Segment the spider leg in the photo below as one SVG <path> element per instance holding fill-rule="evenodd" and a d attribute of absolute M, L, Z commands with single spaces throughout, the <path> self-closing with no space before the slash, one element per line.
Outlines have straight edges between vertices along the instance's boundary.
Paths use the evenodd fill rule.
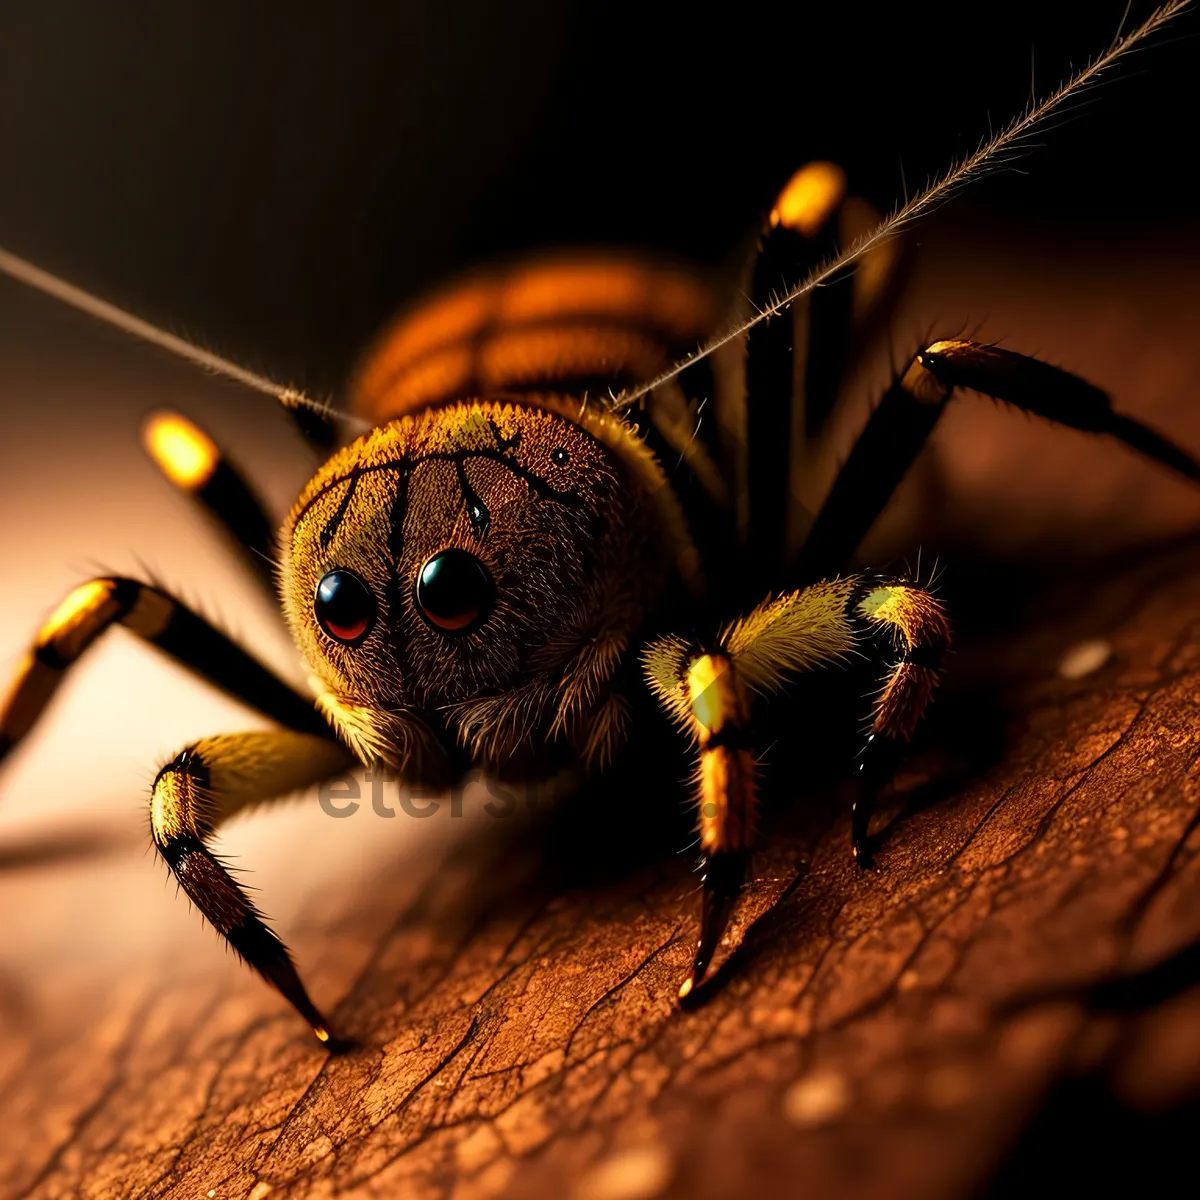
<path fill-rule="evenodd" d="M 777 318 L 760 323 L 748 333 L 746 352 L 746 443 L 748 503 L 747 543 L 749 562 L 760 564 L 760 586 L 769 586 L 769 573 L 783 551 L 792 500 L 791 473 L 814 426 L 819 427 L 832 404 L 840 374 L 840 356 L 849 330 L 850 288 L 844 279 L 808 294 Z M 800 169 L 788 182 L 772 208 L 753 263 L 749 292 L 755 311 L 763 307 L 837 248 L 836 216 L 846 194 L 845 174 L 832 163 L 814 162 Z"/>
<path fill-rule="evenodd" d="M 648 647 L 643 661 L 651 685 L 667 708 L 691 733 L 700 749 L 696 783 L 700 849 L 704 868 L 700 931 L 692 969 L 680 988 L 679 997 L 684 1000 L 705 977 L 717 945 L 726 928 L 743 881 L 756 828 L 758 800 L 757 765 L 749 740 L 749 696 L 730 655 L 722 651 L 705 652 L 697 645 L 681 639 L 665 639 Z"/>
<path fill-rule="evenodd" d="M 679 994 L 682 1000 L 703 982 L 742 885 L 757 825 L 758 769 L 750 737 L 752 698 L 776 692 L 797 674 L 844 659 L 872 634 L 885 633 L 901 655 L 887 666 L 873 704 L 871 732 L 861 766 L 852 826 L 856 859 L 868 863 L 867 827 L 879 788 L 888 782 L 894 752 L 913 735 L 936 686 L 941 655 L 949 641 L 949 628 L 937 599 L 922 588 L 852 577 L 826 581 L 767 601 L 721 630 L 713 650 L 681 637 L 660 638 L 647 646 L 642 657 L 646 680 L 669 716 L 691 734 L 700 752 L 696 788 L 701 852 L 705 869 L 700 934 L 692 969 Z"/>
<path fill-rule="evenodd" d="M 1148 426 L 1114 411 L 1106 393 L 1076 376 L 1027 356 L 961 338 L 936 341 L 916 355 L 885 393 L 836 478 L 793 567 L 798 580 L 817 579 L 841 569 L 874 522 L 930 435 L 956 388 L 975 390 L 1070 428 L 1109 435 L 1193 481 L 1200 482 L 1200 462 Z"/>
<path fill-rule="evenodd" d="M 927 708 L 938 681 L 942 658 L 950 640 L 950 628 L 937 597 L 919 587 L 901 583 L 871 585 L 865 585 L 854 606 L 854 617 L 869 629 L 887 634 L 901 655 L 887 667 L 874 701 L 869 736 L 857 766 L 857 794 L 852 811 L 852 842 L 855 859 L 865 868 L 872 864 L 868 828 L 879 794 L 889 783 L 904 746 L 911 738 Z"/>
<path fill-rule="evenodd" d="M 290 401 L 288 397 L 281 397 L 282 402 L 297 429 L 314 452 L 325 460 L 337 446 L 341 438 L 341 426 L 333 410 L 321 410 L 309 404 Z"/>
<path fill-rule="evenodd" d="M 185 417 L 175 412 L 159 411 L 148 416 L 143 425 L 143 443 L 148 454 L 170 482 L 192 496 L 216 521 L 243 553 L 244 560 L 271 595 L 275 595 L 274 565 L 275 561 L 274 529 L 262 503 L 248 483 L 205 432 Z M 292 413 L 311 410 L 292 408 Z"/>
<path fill-rule="evenodd" d="M 183 890 L 239 956 L 278 990 L 311 1026 L 317 1038 L 333 1053 L 349 1048 L 332 1034 L 329 1025 L 309 997 L 287 949 L 208 844 L 223 821 L 248 806 L 285 795 L 329 777 L 355 761 L 346 750 L 328 739 L 289 731 L 248 732 L 207 738 L 188 746 L 158 772 L 150 795 L 151 838 Z"/>
<path fill-rule="evenodd" d="M 747 494 L 743 524 L 750 568 L 758 566 L 762 588 L 777 581 L 777 564 L 798 547 L 812 518 L 802 501 L 813 448 L 833 414 L 846 364 L 856 347 L 866 344 L 893 305 L 903 278 L 900 242 L 871 248 L 854 267 L 798 299 L 787 312 L 755 326 L 747 335 L 745 373 L 745 472 L 742 478 Z M 755 311 L 875 226 L 880 217 L 868 202 L 847 192 L 845 175 L 834 163 L 816 161 L 797 170 L 777 198 L 761 235 L 747 288 Z"/>
<path fill-rule="evenodd" d="M 0 706 L 0 762 L 28 732 L 51 700 L 69 669 L 106 630 L 118 623 L 230 695 L 288 728 L 332 740 L 334 736 L 310 699 L 295 690 L 212 625 L 162 590 L 126 577 L 102 577 L 88 581 L 72 591 L 43 625 Z"/>

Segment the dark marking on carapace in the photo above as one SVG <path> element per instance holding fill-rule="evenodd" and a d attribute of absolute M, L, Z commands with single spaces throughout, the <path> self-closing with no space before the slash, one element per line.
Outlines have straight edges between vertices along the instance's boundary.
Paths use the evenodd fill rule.
<path fill-rule="evenodd" d="M 471 486 L 462 461 L 456 461 L 455 466 L 459 484 L 467 514 L 475 531 L 479 534 L 483 534 L 486 530 L 490 521 L 490 513 L 478 495 Z"/>
<path fill-rule="evenodd" d="M 356 469 L 347 476 L 348 486 L 336 511 L 323 528 L 319 536 L 319 544 L 324 551 L 328 549 L 343 521 L 362 473 L 360 469 Z"/>
<path fill-rule="evenodd" d="M 580 508 L 582 503 L 577 492 L 556 489 L 534 471 L 516 461 L 506 453 L 488 448 L 447 452 L 431 452 L 413 459 L 403 458 L 356 468 L 351 473 L 330 481 L 308 500 L 297 515 L 293 527 L 293 536 L 304 516 L 313 505 L 332 489 L 349 480 L 378 472 L 408 469 L 410 475 L 419 466 L 428 462 L 466 463 L 478 459 L 496 462 L 504 466 L 516 477 L 527 483 L 540 498 L 551 500 L 569 508 Z"/>

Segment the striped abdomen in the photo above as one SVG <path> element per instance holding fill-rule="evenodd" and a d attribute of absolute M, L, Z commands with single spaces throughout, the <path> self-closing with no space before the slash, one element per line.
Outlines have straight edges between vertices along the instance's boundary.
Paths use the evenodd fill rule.
<path fill-rule="evenodd" d="M 555 393 L 561 395 L 600 395 L 646 380 L 703 339 L 715 326 L 717 311 L 710 289 L 685 272 L 614 256 L 575 256 L 474 274 L 394 320 L 379 337 L 354 382 L 354 404 L 359 414 L 376 424 L 428 407 L 460 399 Z"/>

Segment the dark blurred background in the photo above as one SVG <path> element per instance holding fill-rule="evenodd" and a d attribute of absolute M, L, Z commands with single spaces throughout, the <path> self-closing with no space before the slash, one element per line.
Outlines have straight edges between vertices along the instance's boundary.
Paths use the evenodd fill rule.
<path fill-rule="evenodd" d="M 1120 25 L 1125 2 L 886 6 L 735 3 L 720 7 L 548 0 L 272 5 L 65 1 L 0 6 L 0 244 L 248 363 L 321 392 L 338 385 L 362 344 L 397 305 L 461 267 L 540 245 L 625 242 L 713 264 L 725 261 L 789 171 L 815 155 L 843 162 L 857 188 L 883 207 L 935 172 L 1024 105 L 1107 44 Z M 1059 118 L 1020 167 L 972 188 L 967 202 L 1034 222 L 1092 224 L 1103 231 L 1193 221 L 1199 208 L 1192 177 L 1200 93 L 1194 84 L 1199 14 L 1192 11 Z M 1136 0 L 1125 22 L 1130 28 L 1153 8 Z"/>

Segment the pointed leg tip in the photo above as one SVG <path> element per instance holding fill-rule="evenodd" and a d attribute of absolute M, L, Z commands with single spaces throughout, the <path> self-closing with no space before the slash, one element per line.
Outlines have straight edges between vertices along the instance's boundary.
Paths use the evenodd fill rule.
<path fill-rule="evenodd" d="M 709 975 L 709 969 L 713 947 L 706 944 L 706 940 L 702 937 L 698 943 L 692 965 L 688 973 L 679 986 L 677 994 L 677 1003 L 682 1008 L 690 1008 L 699 1001 L 699 994 Z M 712 931 L 707 931 L 710 937 Z"/>
<path fill-rule="evenodd" d="M 315 1024 L 313 1028 L 313 1033 L 322 1046 L 332 1055 L 342 1055 L 354 1048 L 354 1042 L 348 1039 L 340 1038 L 333 1034 L 325 1024 Z"/>
<path fill-rule="evenodd" d="M 704 993 L 703 986 L 709 977 L 705 970 L 697 970 L 693 968 L 682 982 L 677 993 L 677 1004 L 681 1009 L 689 1010 L 701 1004 Z"/>
<path fill-rule="evenodd" d="M 680 986 L 678 1000 L 680 1004 L 695 1000 L 697 991 L 708 977 L 713 958 L 729 925 L 730 918 L 739 894 L 746 867 L 747 859 L 745 852 L 721 852 L 708 856 L 706 863 L 700 924 L 700 935 L 690 973 Z"/>

